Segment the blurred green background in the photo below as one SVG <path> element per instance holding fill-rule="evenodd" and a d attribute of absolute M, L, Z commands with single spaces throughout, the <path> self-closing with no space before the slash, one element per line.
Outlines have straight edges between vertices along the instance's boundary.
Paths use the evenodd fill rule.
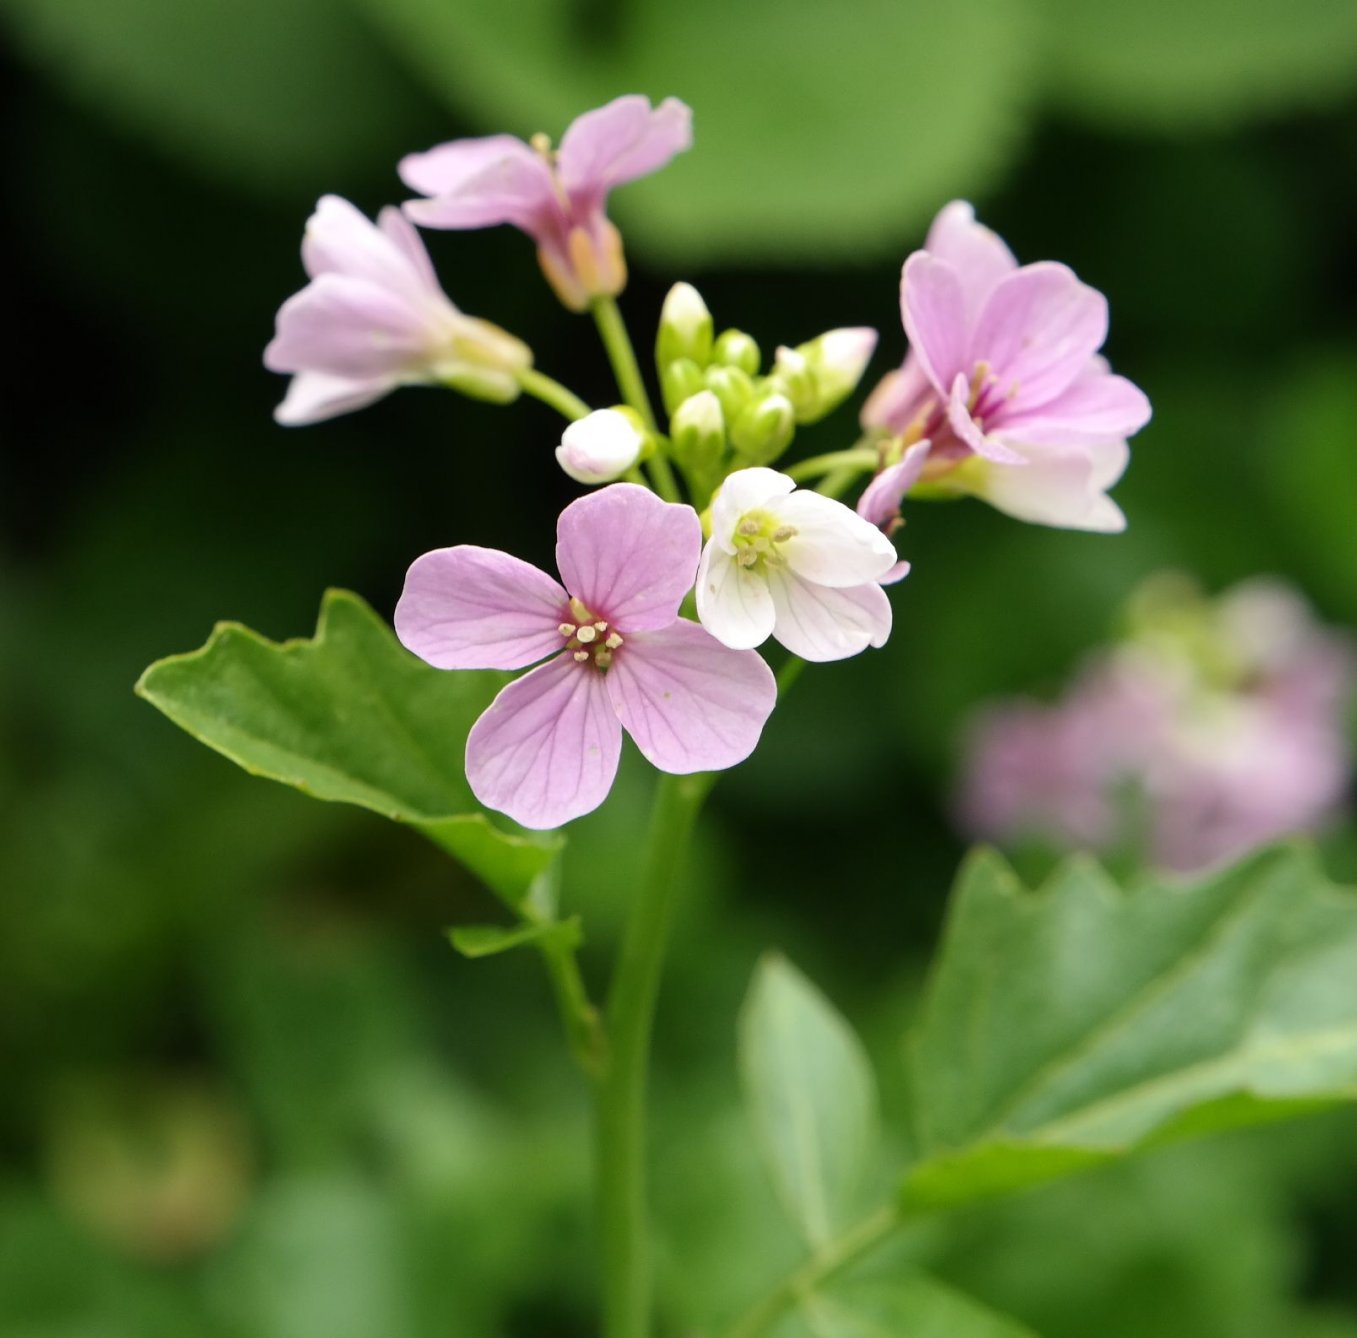
<path fill-rule="evenodd" d="M 984 697 L 1056 686 L 1144 574 L 1178 565 L 1214 589 L 1263 570 L 1295 580 L 1331 623 L 1357 625 L 1357 7 L 1348 0 L 869 0 L 865 3 L 571 0 L 0 0 L 7 144 L 4 226 L 11 336 L 0 526 L 0 1329 L 7 1338 L 424 1338 L 583 1338 L 593 1332 L 584 1105 L 531 954 L 467 963 L 451 954 L 442 927 L 491 913 L 487 895 L 414 835 L 245 777 L 132 697 L 131 683 L 154 657 L 200 645 L 217 618 L 240 619 L 273 638 L 309 633 L 325 585 L 347 585 L 389 614 L 409 560 L 443 543 L 482 542 L 549 564 L 554 514 L 573 491 L 551 462 L 558 422 L 533 402 L 502 410 L 420 390 L 327 425 L 285 432 L 269 419 L 284 384 L 259 365 L 277 305 L 303 282 L 296 246 L 317 194 L 334 190 L 370 211 L 401 196 L 397 157 L 463 133 L 561 131 L 573 114 L 626 90 L 681 97 L 695 108 L 695 150 L 616 200 L 635 275 L 622 305 L 644 343 L 668 283 L 683 276 L 767 350 L 842 324 L 883 331 L 873 378 L 899 360 L 898 266 L 948 198 L 968 196 L 1023 260 L 1061 258 L 1111 298 L 1113 364 L 1147 389 L 1156 409 L 1117 495 L 1132 524 L 1119 539 L 1039 531 L 973 505 L 914 508 L 903 539 L 916 570 L 894 596 L 898 628 L 888 649 L 806 675 L 752 761 L 721 783 L 705 827 L 660 1013 L 655 1138 L 663 1291 L 674 1326 L 726 1315 L 795 1257 L 737 1108 L 733 1017 L 759 950 L 782 946 L 868 1035 L 906 1156 L 901 1040 L 961 846 L 947 818 L 961 722 Z M 922 1229 L 900 1248 L 1052 1338 L 1353 1338 L 1357 1333 L 1357 1121 L 1335 1116 L 1179 1150 Z M 555 307 L 521 236 L 502 231 L 430 238 L 450 296 L 530 341 L 543 368 L 597 403 L 612 397 L 587 325 Z M 611 810 L 578 823 L 567 862 L 567 903 L 585 914 L 590 972 L 605 964 L 622 914 L 648 781 L 630 756 Z M 1357 836 L 1339 829 L 1323 845 L 1333 875 L 1357 881 Z M 806 454 L 850 444 L 847 411 L 803 436 Z"/>

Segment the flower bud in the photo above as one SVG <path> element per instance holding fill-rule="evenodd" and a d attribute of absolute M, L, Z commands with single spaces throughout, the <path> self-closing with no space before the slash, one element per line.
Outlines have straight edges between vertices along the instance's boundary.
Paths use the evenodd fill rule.
<path fill-rule="evenodd" d="M 644 433 L 637 422 L 623 409 L 601 409 L 567 426 L 555 455 L 562 468 L 572 479 L 585 484 L 600 484 L 614 481 L 636 464 L 645 441 Z"/>
<path fill-rule="evenodd" d="M 675 458 L 685 470 L 701 479 L 710 478 L 719 468 L 726 444 L 725 421 L 720 402 L 711 390 L 704 390 L 683 402 L 674 413 L 671 423 L 671 439 Z"/>
<path fill-rule="evenodd" d="M 804 404 L 789 390 L 789 396 L 797 408 L 797 421 L 802 424 L 817 421 L 839 405 L 855 390 L 875 349 L 878 337 L 875 331 L 864 326 L 831 330 L 792 350 L 778 349 L 778 370 L 783 367 L 785 353 L 788 376 L 798 376 L 802 367 L 810 373 L 814 393 L 806 398 Z"/>
<path fill-rule="evenodd" d="M 692 359 L 679 358 L 662 369 L 660 375 L 663 400 L 668 413 L 672 415 L 685 400 L 703 390 L 707 384 L 701 367 Z"/>
<path fill-rule="evenodd" d="M 692 285 L 680 282 L 671 287 L 663 305 L 656 344 L 656 362 L 661 374 L 677 359 L 690 359 L 700 368 L 706 366 L 711 359 L 713 339 L 713 323 L 711 315 L 701 296 Z"/>
<path fill-rule="evenodd" d="M 753 465 L 767 465 L 778 458 L 792 441 L 795 429 L 795 414 L 790 399 L 778 392 L 772 392 L 749 404 L 735 421 L 730 432 L 731 442 L 743 462 Z"/>
<path fill-rule="evenodd" d="M 719 400 L 727 423 L 733 423 L 754 397 L 755 387 L 749 375 L 739 368 L 717 365 L 708 368 L 705 374 L 705 384 Z"/>
<path fill-rule="evenodd" d="M 816 378 L 808 360 L 802 352 L 780 345 L 776 351 L 770 380 L 792 403 L 798 422 L 809 421 L 818 406 L 819 400 Z"/>
<path fill-rule="evenodd" d="M 718 364 L 738 368 L 750 377 L 758 374 L 761 358 L 759 347 L 750 335 L 735 329 L 728 329 L 716 341 L 712 355 L 712 361 Z"/>

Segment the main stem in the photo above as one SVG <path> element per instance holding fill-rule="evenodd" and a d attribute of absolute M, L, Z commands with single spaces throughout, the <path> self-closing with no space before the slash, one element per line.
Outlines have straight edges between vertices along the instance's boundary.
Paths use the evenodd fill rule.
<path fill-rule="evenodd" d="M 683 860 L 695 819 L 713 779 L 710 775 L 659 777 L 646 864 L 634 900 L 606 1007 L 607 1061 L 596 1083 L 596 1194 L 603 1273 L 603 1338 L 649 1338 L 651 1327 L 650 1223 L 647 1210 L 645 1121 L 649 1047 L 661 972 Z"/>

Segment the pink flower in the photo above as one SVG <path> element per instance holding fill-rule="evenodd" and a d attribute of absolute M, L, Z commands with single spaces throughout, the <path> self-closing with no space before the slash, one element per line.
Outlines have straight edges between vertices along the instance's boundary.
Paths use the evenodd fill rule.
<path fill-rule="evenodd" d="M 301 255 L 311 282 L 286 302 L 278 313 L 276 335 L 265 350 L 264 363 L 271 370 L 295 375 L 274 417 L 285 426 L 311 423 L 366 406 L 403 384 L 442 383 L 479 398 L 508 402 L 520 393 L 516 373 L 532 365 L 531 350 L 495 325 L 462 314 L 441 290 L 427 253 L 414 228 L 393 207 L 383 210 L 376 226 L 342 197 L 324 196 L 307 224 Z"/>
<path fill-rule="evenodd" d="M 904 436 L 907 444 L 927 436 L 932 444 L 924 479 L 956 492 L 976 495 L 1019 519 L 1069 528 L 1109 531 L 1124 528 L 1124 516 L 1105 493 L 1126 468 L 1128 439 L 1150 419 L 1148 400 L 1131 382 L 1112 374 L 1098 352 L 1107 334 L 1107 303 L 1101 294 L 1084 284 L 1064 265 L 1046 261 L 1020 267 L 1002 240 L 975 221 L 971 205 L 953 201 L 935 219 L 923 249 L 908 257 L 902 274 L 901 306 L 911 350 L 902 367 L 879 383 L 863 410 L 863 425 Z"/>
<path fill-rule="evenodd" d="M 924 439 L 907 448 L 899 460 L 879 471 L 859 498 L 856 508 L 857 515 L 877 526 L 889 538 L 903 523 L 900 513 L 901 504 L 910 490 L 921 477 L 928 458 L 931 443 Z M 911 565 L 908 561 L 897 561 L 877 582 L 883 585 L 896 583 L 910 573 Z"/>
<path fill-rule="evenodd" d="M 536 240 L 541 268 L 562 302 L 572 310 L 585 310 L 594 296 L 614 296 L 625 287 L 626 271 L 620 236 L 603 211 L 611 189 L 658 170 L 691 144 L 691 110 L 673 97 L 653 109 L 646 97 L 630 94 L 580 116 L 567 129 L 555 154 L 544 136 L 535 137 L 531 145 L 509 135 L 457 140 L 405 158 L 398 169 L 405 184 L 431 198 L 406 203 L 405 212 L 416 223 L 433 228 L 468 229 L 510 223 Z"/>
<path fill-rule="evenodd" d="M 467 778 L 479 801 L 529 828 L 552 829 L 597 807 L 607 795 L 616 773 L 624 727 L 646 758 L 661 770 L 676 774 L 725 769 L 752 753 L 776 698 L 775 678 L 757 653 L 727 649 L 695 623 L 677 617 L 680 603 L 693 584 L 701 543 L 701 524 L 692 508 L 663 502 L 643 487 L 619 482 L 576 500 L 562 512 L 557 527 L 557 563 L 564 585 L 535 567 L 502 552 L 466 545 L 428 552 L 412 564 L 395 615 L 396 632 L 405 646 L 436 667 L 516 669 L 548 660 L 503 689 L 471 730 L 466 745 Z"/>

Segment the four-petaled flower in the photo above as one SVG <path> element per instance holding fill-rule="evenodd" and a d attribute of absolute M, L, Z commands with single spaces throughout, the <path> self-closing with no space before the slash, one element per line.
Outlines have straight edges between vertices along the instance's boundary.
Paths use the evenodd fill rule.
<path fill-rule="evenodd" d="M 556 555 L 562 582 L 507 553 L 463 545 L 427 553 L 412 564 L 395 615 L 396 632 L 405 646 L 436 667 L 518 669 L 552 657 L 503 689 L 473 727 L 466 744 L 466 774 L 479 801 L 530 828 L 551 829 L 596 808 L 607 795 L 617 770 L 623 727 L 657 769 L 676 774 L 723 769 L 748 757 L 776 700 L 775 679 L 759 655 L 723 646 L 699 625 L 678 617 L 679 604 L 692 585 L 701 545 L 701 526 L 692 508 L 664 502 L 643 487 L 619 482 L 567 505 L 559 518 Z"/>
<path fill-rule="evenodd" d="M 863 411 L 864 426 L 903 435 L 907 444 L 925 437 L 932 442 L 923 478 L 949 491 L 974 494 L 1019 519 L 1069 528 L 1112 531 L 1125 527 L 1121 510 L 1104 494 L 1125 470 L 1128 439 L 1150 419 L 1148 400 L 1132 382 L 1112 374 L 1098 352 L 1107 334 L 1107 301 L 1062 264 L 1041 262 L 1020 267 L 1000 237 L 976 222 L 970 204 L 954 201 L 938 214 L 923 249 L 908 257 L 903 270 L 900 302 L 911 350 L 902 367 L 877 386 Z"/>
<path fill-rule="evenodd" d="M 879 583 L 897 561 L 894 546 L 879 529 L 840 503 L 812 491 L 798 490 L 790 476 L 759 466 L 735 472 L 726 479 L 711 507 L 711 536 L 702 554 L 696 585 L 697 612 L 704 626 L 729 647 L 754 648 L 772 635 L 789 650 L 809 661 L 839 660 L 885 642 L 891 630 L 891 606 Z"/>
<path fill-rule="evenodd" d="M 433 228 L 468 229 L 510 223 L 535 239 L 542 269 L 561 301 L 572 310 L 584 310 L 595 296 L 614 296 L 625 287 L 626 271 L 620 236 L 605 214 L 605 202 L 611 189 L 657 170 L 691 145 L 691 110 L 673 97 L 653 109 L 645 96 L 629 94 L 578 117 L 564 133 L 559 149 L 553 153 L 545 136 L 535 137 L 531 145 L 509 134 L 459 140 L 404 158 L 398 171 L 406 185 L 430 198 L 406 203 L 405 212 L 416 223 Z"/>
<path fill-rule="evenodd" d="M 520 393 L 516 373 L 532 365 L 528 346 L 489 322 L 462 314 L 443 293 L 419 235 L 394 207 L 382 210 L 376 226 L 344 198 L 323 196 L 307 225 L 301 252 L 311 283 L 284 303 L 277 316 L 277 333 L 264 352 L 264 363 L 271 370 L 295 375 L 274 415 L 285 426 L 311 423 L 366 406 L 402 384 L 444 383 L 475 397 L 507 402 Z"/>

